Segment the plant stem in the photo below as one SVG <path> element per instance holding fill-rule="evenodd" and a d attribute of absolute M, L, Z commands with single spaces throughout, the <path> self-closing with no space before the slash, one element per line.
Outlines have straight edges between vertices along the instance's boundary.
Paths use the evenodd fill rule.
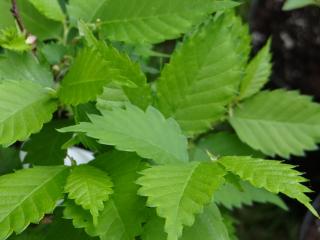
<path fill-rule="evenodd" d="M 18 9 L 16 0 L 12 0 L 12 5 L 11 12 L 16 21 L 21 32 L 26 33 L 26 30 L 23 23 Z"/>

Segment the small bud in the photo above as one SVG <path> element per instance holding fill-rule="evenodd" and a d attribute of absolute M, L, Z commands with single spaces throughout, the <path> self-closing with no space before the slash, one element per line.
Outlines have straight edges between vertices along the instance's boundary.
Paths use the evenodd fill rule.
<path fill-rule="evenodd" d="M 57 65 L 53 65 L 52 67 L 53 71 L 58 72 L 60 71 L 60 69 L 59 65 L 55 64 Z"/>
<path fill-rule="evenodd" d="M 26 40 L 26 42 L 25 40 L 26 44 L 30 45 L 34 45 L 36 43 L 37 39 L 37 37 L 33 35 L 29 35 Z"/>

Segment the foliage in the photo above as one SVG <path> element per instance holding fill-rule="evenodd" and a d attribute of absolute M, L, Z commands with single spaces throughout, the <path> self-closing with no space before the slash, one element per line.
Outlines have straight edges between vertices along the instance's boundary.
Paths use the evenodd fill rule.
<path fill-rule="evenodd" d="M 0 0 L 0 46 L 0 175 L 0 239 L 76 239 L 129 240 L 136 239 L 151 240 L 236 239 L 231 209 L 255 203 L 271 203 L 287 211 L 286 205 L 279 193 L 297 200 L 318 216 L 307 194 L 312 190 L 302 184 L 307 180 L 292 165 L 267 158 L 277 156 L 286 159 L 293 155 L 303 155 L 305 151 L 314 150 L 320 141 L 320 106 L 311 99 L 296 92 L 279 89 L 271 91 L 264 89 L 272 70 L 271 40 L 250 60 L 251 38 L 247 25 L 231 9 L 238 5 L 236 1 L 222 0 L 133 0 L 86 1 L 82 0 L 59 1 L 47 0 Z M 69 155 L 69 150 L 75 146 L 94 152 L 94 161 L 79 165 L 79 157 Z M 164 41 L 173 39 L 177 42 L 173 54 L 160 51 L 168 45 Z M 64 166 L 66 156 L 71 160 L 71 166 Z M 30 44 L 30 36 L 39 40 Z"/>
<path fill-rule="evenodd" d="M 320 2 L 317 0 L 287 0 L 284 5 L 283 8 L 285 10 L 291 10 L 307 6 L 311 5 L 315 5 L 320 6 Z"/>

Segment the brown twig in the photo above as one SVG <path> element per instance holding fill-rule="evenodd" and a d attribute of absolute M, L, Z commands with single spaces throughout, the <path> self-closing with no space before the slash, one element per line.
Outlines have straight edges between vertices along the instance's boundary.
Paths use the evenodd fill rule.
<path fill-rule="evenodd" d="M 16 21 L 21 32 L 26 33 L 26 30 L 23 23 L 18 9 L 16 0 L 12 0 L 11 2 L 12 2 L 11 12 Z"/>

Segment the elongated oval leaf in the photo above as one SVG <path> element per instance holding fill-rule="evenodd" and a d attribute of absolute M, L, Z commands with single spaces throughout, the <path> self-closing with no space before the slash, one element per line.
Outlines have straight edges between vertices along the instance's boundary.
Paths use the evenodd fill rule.
<path fill-rule="evenodd" d="M 301 173 L 294 169 L 293 170 L 294 166 L 287 164 L 274 160 L 268 160 L 258 159 L 247 157 L 238 157 L 223 157 L 218 161 L 229 171 L 239 176 L 244 180 L 248 181 L 254 186 L 260 188 L 264 188 L 269 191 L 276 194 L 281 193 L 285 194 L 289 197 L 297 200 L 308 208 L 315 216 L 319 217 L 318 213 L 315 210 L 310 203 L 310 199 L 305 193 L 311 192 L 311 190 L 305 186 L 300 183 L 307 181 L 302 177 L 302 173 Z"/>
<path fill-rule="evenodd" d="M 267 83 L 271 74 L 272 66 L 271 59 L 272 57 L 270 51 L 271 41 L 269 40 L 266 44 L 257 54 L 251 61 L 247 66 L 244 78 L 241 83 L 240 90 L 240 98 L 242 99 L 247 98 L 255 94 L 260 91 L 263 86 Z"/>
<path fill-rule="evenodd" d="M 194 215 L 203 212 L 203 206 L 211 201 L 213 194 L 220 186 L 223 183 L 225 171 L 218 165 L 214 163 L 204 163 L 194 162 L 192 163 L 186 164 L 158 166 L 152 167 L 141 172 L 143 176 L 138 179 L 137 182 L 141 187 L 138 192 L 140 195 L 148 197 L 147 206 L 157 208 L 157 214 L 166 219 L 165 230 L 168 234 L 168 240 L 177 240 L 182 234 L 183 226 L 192 226 L 195 220 Z"/>
<path fill-rule="evenodd" d="M 310 97 L 301 95 L 294 91 L 277 90 L 273 91 L 265 91 L 258 94 L 238 106 L 230 117 L 229 120 L 241 140 L 253 148 L 271 156 L 278 155 L 289 159 L 290 154 L 297 155 L 303 155 L 305 150 L 313 150 L 317 148 L 316 144 L 320 138 L 320 105 L 312 102 Z"/>
<path fill-rule="evenodd" d="M 205 19 L 211 13 L 218 9 L 222 9 L 223 5 L 227 7 L 230 6 L 230 1 L 220 2 L 220 5 L 216 5 L 216 0 L 156 0 L 152 1 L 146 0 L 134 0 L 130 1 L 124 0 L 93 1 L 89 3 L 83 0 L 71 0 L 68 7 L 72 19 L 77 19 L 81 18 L 86 21 L 94 22 L 99 18 L 103 35 L 111 40 L 135 43 L 147 42 L 152 43 L 158 43 L 168 39 L 173 39 L 178 37 L 183 33 L 188 32 L 192 27 Z"/>
<path fill-rule="evenodd" d="M 197 33 L 191 37 L 178 48 L 172 57 L 169 64 L 165 66 L 160 79 L 157 89 L 158 89 L 159 109 L 163 112 L 165 116 L 172 116 L 177 120 L 184 132 L 190 135 L 201 133 L 211 128 L 213 124 L 219 122 L 223 117 L 226 111 L 225 107 L 229 103 L 236 93 L 241 77 L 239 58 L 237 48 L 234 47 L 234 38 L 232 28 L 232 24 L 227 15 L 215 21 L 211 21 Z"/>
<path fill-rule="evenodd" d="M 37 132 L 42 128 L 43 124 L 49 121 L 52 117 L 52 113 L 56 110 L 57 106 L 56 100 L 52 99 L 48 91 L 39 85 L 30 81 L 8 81 L 0 84 L 0 144 L 4 144 L 8 145 L 13 143 L 18 140 L 24 140 L 33 133 Z"/>
<path fill-rule="evenodd" d="M 93 222 L 96 223 L 99 215 L 99 211 L 103 210 L 104 206 L 104 202 L 109 199 L 109 195 L 113 193 L 112 187 L 113 185 L 110 178 L 107 173 L 94 167 L 86 165 L 80 165 L 72 170 L 70 175 L 67 180 L 65 190 L 68 194 L 68 198 L 75 200 L 75 203 L 81 206 L 85 209 L 90 211 L 90 212 L 93 217 Z"/>
<path fill-rule="evenodd" d="M 230 240 L 226 227 L 224 224 L 223 219 L 217 206 L 212 202 L 205 207 L 202 213 L 196 216 L 195 223 L 190 227 L 185 228 L 181 237 L 180 240 L 193 240 L 197 239 L 206 240 Z M 144 231 L 142 235 L 142 240 L 167 240 L 164 230 L 165 221 L 154 213 L 153 213 L 144 227 Z"/>
<path fill-rule="evenodd" d="M 0 58 L 0 82 L 6 80 L 4 81 L 11 80 L 28 80 L 42 85 L 46 87 L 51 87 L 53 84 L 53 77 L 50 71 L 49 67 L 39 64 L 31 53 L 26 53 L 20 54 L 8 51 L 4 54 L 3 58 Z"/>
<path fill-rule="evenodd" d="M 102 93 L 103 87 L 105 85 L 108 83 L 108 79 L 109 70 L 107 62 L 103 58 L 95 48 L 84 48 L 78 55 L 76 59 L 71 68 L 63 80 L 60 88 L 58 93 L 59 97 L 63 103 L 68 104 L 77 105 L 81 103 L 85 103 L 96 98 L 96 96 Z"/>
<path fill-rule="evenodd" d="M 47 213 L 51 213 L 55 207 L 58 199 L 62 198 L 63 188 L 67 175 L 67 168 L 61 166 L 57 167 L 39 167 L 17 171 L 16 173 L 5 175 L 0 178 L 0 192 L 1 196 L 0 209 L 0 239 L 5 239 L 14 232 L 19 233 L 23 231 L 30 223 L 38 223 Z"/>
<path fill-rule="evenodd" d="M 97 220 L 97 224 L 93 224 L 92 217 L 89 212 L 71 202 L 67 202 L 66 208 L 64 212 L 65 218 L 72 219 L 73 223 L 76 228 L 84 228 L 87 233 L 91 236 L 99 236 L 101 240 L 117 239 L 118 240 L 132 240 L 141 233 L 141 225 L 144 220 L 143 207 L 144 207 L 142 198 L 136 195 L 138 186 L 134 182 L 138 176 L 137 172 L 143 169 L 144 165 L 136 154 L 114 151 L 113 152 L 100 156 L 90 164 L 107 172 L 111 178 L 114 184 L 114 192 L 108 201 L 104 202 L 104 207 Z"/>
<path fill-rule="evenodd" d="M 106 111 L 102 112 L 102 116 L 94 115 L 89 115 L 91 122 L 83 122 L 78 125 L 61 129 L 60 131 L 67 132 L 65 131 L 84 132 L 89 136 L 98 139 L 101 144 L 113 145 L 118 149 L 123 151 L 136 152 L 142 157 L 154 160 L 156 163 L 160 164 L 178 162 L 184 162 L 188 161 L 187 148 L 187 140 L 181 133 L 179 126 L 173 119 L 165 119 L 154 107 L 149 107 L 145 112 L 133 105 L 127 105 L 126 109 L 117 108 L 111 111 Z"/>
<path fill-rule="evenodd" d="M 50 19 L 63 22 L 65 18 L 65 17 L 59 4 L 58 0 L 27 0 L 30 1 L 37 10 Z"/>

